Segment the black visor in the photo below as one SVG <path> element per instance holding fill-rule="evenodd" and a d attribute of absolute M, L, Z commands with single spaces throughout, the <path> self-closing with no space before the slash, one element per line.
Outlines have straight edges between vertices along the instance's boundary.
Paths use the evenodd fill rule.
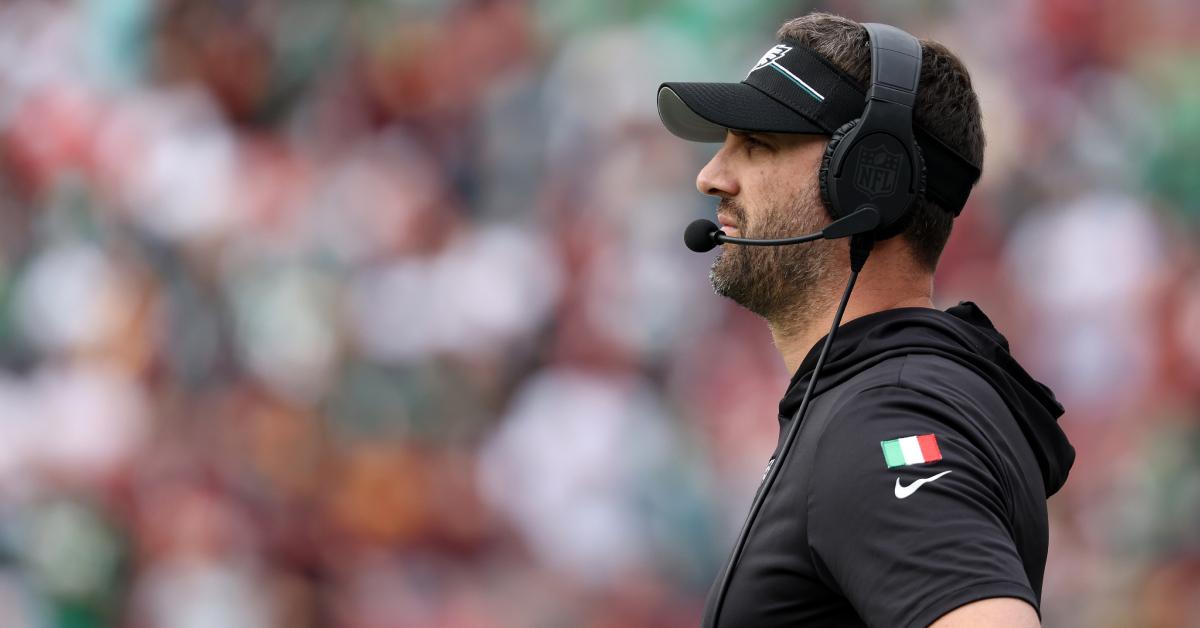
<path fill-rule="evenodd" d="M 830 135 L 844 124 L 861 116 L 865 106 L 865 91 L 853 80 L 812 50 L 786 39 L 766 52 L 742 83 L 663 83 L 659 88 L 657 101 L 660 118 L 670 132 L 685 140 L 701 142 L 723 142 L 728 129 L 747 131 Z M 960 212 L 980 174 L 978 167 L 917 126 L 914 130 L 925 164 L 927 175 L 926 194 L 938 205 L 956 215 Z"/>

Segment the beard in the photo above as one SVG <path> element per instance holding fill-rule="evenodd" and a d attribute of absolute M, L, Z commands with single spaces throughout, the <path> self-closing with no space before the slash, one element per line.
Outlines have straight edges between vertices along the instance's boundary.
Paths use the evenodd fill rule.
<path fill-rule="evenodd" d="M 828 300 L 821 288 L 835 267 L 834 260 L 838 250 L 836 241 L 819 240 L 814 242 L 797 245 L 760 247 L 725 244 L 710 269 L 710 280 L 716 294 L 730 299 L 776 326 L 808 320 Z M 825 226 L 827 214 L 814 184 L 791 198 L 769 198 L 765 208 L 751 222 L 744 207 L 730 199 L 722 199 L 717 210 L 732 217 L 744 237 L 759 239 L 788 237 L 816 231 Z"/>

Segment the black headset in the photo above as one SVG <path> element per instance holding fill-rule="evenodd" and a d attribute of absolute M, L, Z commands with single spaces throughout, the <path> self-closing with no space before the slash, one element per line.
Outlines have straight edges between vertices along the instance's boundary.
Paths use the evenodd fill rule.
<path fill-rule="evenodd" d="M 919 80 L 922 54 L 919 40 L 903 30 L 885 24 L 865 23 L 871 50 L 871 84 L 862 116 L 843 125 L 831 137 L 823 158 L 819 175 L 822 198 L 835 221 L 855 213 L 870 213 L 869 208 L 877 212 L 879 220 L 874 230 L 851 236 L 851 274 L 800 404 L 776 457 L 772 459 L 722 575 L 709 628 L 717 624 L 725 596 L 755 520 L 794 442 L 857 278 L 876 239 L 892 237 L 902 231 L 909 220 L 914 203 L 924 194 L 924 167 L 913 129 L 913 112 Z"/>
<path fill-rule="evenodd" d="M 864 206 L 873 206 L 881 216 L 875 233 L 876 240 L 892 237 L 905 229 L 916 201 L 924 195 L 925 170 L 913 128 L 913 113 L 920 74 L 922 53 L 919 41 L 909 33 L 886 24 L 866 23 L 871 52 L 871 82 L 862 116 L 843 125 L 834 132 L 827 146 L 819 172 L 820 192 L 828 210 L 835 221 Z"/>

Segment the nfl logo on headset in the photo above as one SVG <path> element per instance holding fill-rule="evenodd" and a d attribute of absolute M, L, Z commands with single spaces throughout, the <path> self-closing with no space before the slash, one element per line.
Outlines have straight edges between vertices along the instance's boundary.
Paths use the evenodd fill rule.
<path fill-rule="evenodd" d="M 863 147 L 854 178 L 855 187 L 861 192 L 871 198 L 893 194 L 895 190 L 896 181 L 901 163 L 902 154 L 890 152 L 884 144 L 880 144 L 874 147 Z"/>

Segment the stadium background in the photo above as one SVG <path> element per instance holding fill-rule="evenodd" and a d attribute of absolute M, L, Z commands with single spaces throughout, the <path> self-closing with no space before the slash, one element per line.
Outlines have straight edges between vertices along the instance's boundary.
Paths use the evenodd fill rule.
<path fill-rule="evenodd" d="M 727 551 L 776 436 L 775 404 L 788 378 L 761 323 L 710 294 L 704 257 L 682 248 L 681 228 L 714 208 L 691 184 L 711 148 L 674 140 L 657 123 L 653 90 L 661 80 L 737 80 L 769 44 L 780 20 L 818 7 L 943 40 L 966 59 L 982 98 L 989 142 L 984 177 L 958 224 L 938 274 L 938 305 L 975 299 L 1010 337 L 1016 355 L 1059 394 L 1079 457 L 1068 487 L 1050 501 L 1052 539 L 1043 612 L 1047 626 L 1200 626 L 1200 175 L 1200 5 L 1186 0 L 1112 1 L 743 3 L 720 0 L 358 0 L 5 0 L 0 5 L 0 622 L 4 627 L 618 627 L 695 625 L 706 588 Z"/>

